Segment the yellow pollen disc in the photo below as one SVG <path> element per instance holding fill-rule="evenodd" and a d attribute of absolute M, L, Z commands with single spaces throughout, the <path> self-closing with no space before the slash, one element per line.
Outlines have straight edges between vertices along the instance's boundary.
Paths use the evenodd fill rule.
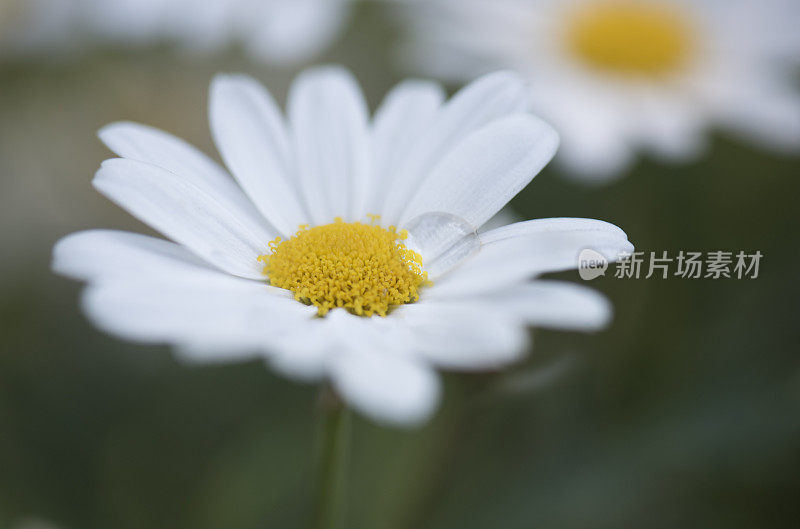
<path fill-rule="evenodd" d="M 292 291 L 296 300 L 317 306 L 319 315 L 324 315 L 333 308 L 342 307 L 357 315 L 370 316 L 374 314 L 385 316 L 390 306 L 415 302 L 419 297 L 418 290 L 427 283 L 427 273 L 422 271 L 422 259 L 419 254 L 405 247 L 402 241 L 409 235 L 405 230 L 399 232 L 392 226 L 386 229 L 374 224 L 346 223 L 337 218 L 335 223 L 309 228 L 303 227 L 292 237 L 284 241 L 278 238 L 270 243 L 271 253 L 258 257 L 264 264 L 264 271 L 271 285 Z"/>
<path fill-rule="evenodd" d="M 682 13 L 665 5 L 627 0 L 611 0 L 588 4 L 573 14 L 569 21 L 567 32 L 569 49 L 583 61 L 596 68 L 617 73 L 655 75 L 667 73 L 679 67 L 687 61 L 692 50 L 693 33 L 688 20 Z"/>

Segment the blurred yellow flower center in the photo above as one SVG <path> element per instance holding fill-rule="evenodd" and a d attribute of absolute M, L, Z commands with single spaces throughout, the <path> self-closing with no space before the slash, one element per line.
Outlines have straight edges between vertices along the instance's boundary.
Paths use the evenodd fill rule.
<path fill-rule="evenodd" d="M 309 228 L 304 226 L 293 236 L 287 240 L 276 239 L 270 243 L 271 253 L 259 257 L 264 264 L 264 271 L 271 285 L 292 291 L 296 300 L 317 306 L 319 315 L 324 315 L 333 308 L 341 307 L 361 316 L 386 315 L 390 306 L 415 302 L 418 298 L 418 289 L 427 282 L 427 274 L 422 271 L 422 259 L 419 254 L 405 247 L 402 241 L 409 235 L 405 230 L 398 232 L 393 225 L 386 229 L 374 224 L 346 223 L 337 217 L 335 223 Z"/>
<path fill-rule="evenodd" d="M 655 75 L 667 73 L 679 67 L 686 62 L 692 50 L 693 37 L 689 21 L 683 13 L 666 5 L 628 0 L 610 0 L 586 5 L 572 14 L 568 26 L 567 37 L 570 50 L 585 62 L 596 68 L 617 73 Z"/>

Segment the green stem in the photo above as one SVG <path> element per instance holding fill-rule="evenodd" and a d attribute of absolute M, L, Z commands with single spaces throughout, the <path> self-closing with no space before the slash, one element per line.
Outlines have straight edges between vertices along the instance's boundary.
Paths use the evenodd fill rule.
<path fill-rule="evenodd" d="M 350 415 L 344 404 L 329 387 L 324 387 L 320 397 L 321 420 L 318 433 L 319 437 L 317 457 L 317 483 L 315 493 L 315 502 L 311 529 L 339 529 L 344 528 L 348 453 L 350 426 Z"/>

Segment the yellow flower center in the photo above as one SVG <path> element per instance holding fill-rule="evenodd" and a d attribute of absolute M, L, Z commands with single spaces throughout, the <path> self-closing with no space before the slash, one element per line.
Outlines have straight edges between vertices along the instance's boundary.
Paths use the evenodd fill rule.
<path fill-rule="evenodd" d="M 422 257 L 402 244 L 408 235 L 406 229 L 398 232 L 393 225 L 386 229 L 374 224 L 346 223 L 337 217 L 335 223 L 309 228 L 303 225 L 296 234 L 287 240 L 276 239 L 270 243 L 271 253 L 258 257 L 264 264 L 264 271 L 271 285 L 292 291 L 296 300 L 317 306 L 320 317 L 335 307 L 345 308 L 357 315 L 368 316 L 376 314 L 384 317 L 391 306 L 414 302 L 419 298 L 418 289 L 427 283 L 427 273 L 422 271 Z"/>
<path fill-rule="evenodd" d="M 688 59 L 693 47 L 693 34 L 689 22 L 683 13 L 666 5 L 628 0 L 609 0 L 585 6 L 570 17 L 567 29 L 567 37 L 570 50 L 583 61 L 598 69 L 626 74 L 657 75 L 670 72 L 684 64 Z"/>

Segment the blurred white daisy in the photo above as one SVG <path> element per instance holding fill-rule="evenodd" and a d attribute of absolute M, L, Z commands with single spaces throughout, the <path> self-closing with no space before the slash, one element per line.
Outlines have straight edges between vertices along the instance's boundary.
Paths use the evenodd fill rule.
<path fill-rule="evenodd" d="M 416 65 L 437 76 L 460 80 L 499 68 L 519 70 L 531 82 L 533 110 L 552 123 L 563 139 L 558 160 L 576 175 L 595 179 L 619 175 L 633 160 L 638 148 L 670 160 L 692 159 L 705 149 L 707 127 L 718 124 L 763 146 L 784 151 L 800 150 L 800 94 L 797 89 L 795 68 L 800 58 L 800 3 L 790 0 L 567 0 L 430 0 L 407 12 L 415 22 L 410 56 Z"/>
<path fill-rule="evenodd" d="M 349 17 L 352 0 L 63 0 L 0 0 L 0 5 L 4 2 L 13 3 L 18 24 L 7 45 L 22 51 L 58 52 L 92 41 L 118 43 L 126 45 L 149 45 L 160 42 L 174 43 L 194 52 L 216 50 L 234 43 L 240 44 L 253 58 L 279 64 L 300 63 L 309 60 L 329 46 L 340 33 Z"/>
<path fill-rule="evenodd" d="M 100 138 L 122 158 L 105 161 L 92 183 L 101 193 L 175 242 L 120 231 L 89 231 L 70 235 L 55 245 L 54 271 L 90 283 L 83 296 L 83 309 L 98 327 L 125 340 L 174 344 L 182 357 L 196 361 L 229 361 L 260 356 L 283 374 L 303 379 L 328 378 L 346 401 L 377 421 L 411 425 L 429 417 L 439 397 L 439 381 L 435 369 L 474 370 L 495 369 L 520 359 L 526 351 L 527 325 L 593 331 L 606 325 L 611 311 L 607 301 L 591 289 L 568 283 L 533 279 L 545 273 L 576 268 L 578 252 L 588 246 L 613 259 L 633 248 L 620 228 L 601 221 L 571 218 L 532 220 L 477 233 L 553 157 L 559 140 L 551 127 L 526 112 L 528 89 L 515 74 L 501 72 L 477 80 L 446 102 L 440 85 L 421 81 L 402 82 L 389 94 L 371 120 L 358 84 L 346 71 L 328 66 L 303 72 L 290 89 L 286 121 L 268 92 L 249 77 L 224 75 L 213 80 L 209 112 L 213 137 L 231 175 L 200 152 L 164 132 L 133 123 L 115 123 L 101 130 Z"/>
<path fill-rule="evenodd" d="M 192 49 L 216 49 L 233 42 L 240 43 L 254 58 L 277 63 L 298 63 L 310 59 L 326 48 L 339 34 L 348 18 L 352 0 L 175 0 L 87 0 L 93 5 L 87 11 L 88 23 L 98 36 L 106 39 L 134 43 L 145 43 L 160 40 L 174 41 Z"/>

